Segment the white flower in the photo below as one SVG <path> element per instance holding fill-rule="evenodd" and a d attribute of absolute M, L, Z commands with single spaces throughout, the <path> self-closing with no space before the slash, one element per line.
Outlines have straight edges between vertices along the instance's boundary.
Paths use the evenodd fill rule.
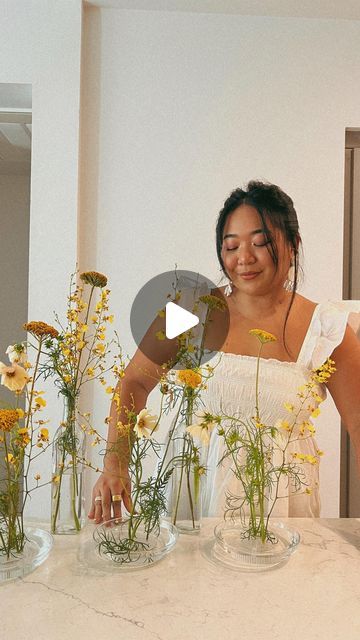
<path fill-rule="evenodd" d="M 10 367 L 0 362 L 0 366 L 1 384 L 5 386 L 12 391 L 21 391 L 30 378 L 24 368 L 15 363 L 13 363 Z"/>
<path fill-rule="evenodd" d="M 137 416 L 136 424 L 134 426 L 134 430 L 137 436 L 140 438 L 142 437 L 147 438 L 151 437 L 152 433 L 159 428 L 159 421 L 157 416 L 151 415 L 146 408 L 141 410 Z"/>
<path fill-rule="evenodd" d="M 210 436 L 216 424 L 215 420 L 214 420 L 212 415 L 206 412 L 202 411 L 197 417 L 199 418 L 199 422 L 193 424 L 188 426 L 186 430 L 189 434 L 198 439 L 206 446 L 208 446 L 210 442 Z"/>
<path fill-rule="evenodd" d="M 14 345 L 9 345 L 6 351 L 6 353 L 8 356 L 11 363 L 25 363 L 27 360 L 27 356 L 26 352 L 25 347 L 23 344 L 19 343 Z"/>

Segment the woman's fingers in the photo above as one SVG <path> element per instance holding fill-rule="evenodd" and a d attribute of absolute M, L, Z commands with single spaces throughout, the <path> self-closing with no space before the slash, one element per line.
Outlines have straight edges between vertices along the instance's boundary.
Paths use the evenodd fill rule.
<path fill-rule="evenodd" d="M 109 489 L 102 497 L 102 513 L 103 521 L 107 521 L 111 519 L 111 497 Z"/>
<path fill-rule="evenodd" d="M 122 515 L 121 507 L 122 501 L 117 499 L 114 502 L 114 498 L 112 504 L 113 511 L 113 515 L 114 519 L 119 520 L 121 519 Z M 115 493 L 115 497 L 117 497 L 116 495 Z"/>
<path fill-rule="evenodd" d="M 95 521 L 97 524 L 101 522 L 102 520 L 102 500 L 99 500 L 95 499 L 94 516 Z"/>

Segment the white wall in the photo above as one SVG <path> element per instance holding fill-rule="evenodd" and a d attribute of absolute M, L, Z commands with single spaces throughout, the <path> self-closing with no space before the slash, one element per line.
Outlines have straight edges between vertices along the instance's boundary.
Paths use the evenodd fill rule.
<path fill-rule="evenodd" d="M 230 190 L 256 176 L 277 183 L 293 197 L 298 212 L 305 249 L 305 294 L 314 300 L 341 299 L 342 266 L 344 127 L 359 126 L 360 82 L 360 23 L 340 20 L 320 20 L 115 10 L 90 7 L 85 10 L 84 90 L 80 254 L 82 267 L 92 266 L 109 275 L 118 326 L 125 349 L 131 353 L 134 348 L 128 322 L 131 303 L 138 289 L 152 276 L 175 267 L 199 271 L 218 281 L 219 271 L 215 254 L 214 230 L 217 213 Z M 322 473 L 323 516 L 338 515 L 339 419 L 330 401 L 318 423 L 320 447 L 326 450 Z M 99 396 L 96 401 L 99 426 L 107 412 L 106 400 Z M 156 409 L 156 396 L 150 405 Z"/>
<path fill-rule="evenodd" d="M 38 0 L 31 2 L 24 0 L 1 0 L 2 32 L 0 40 L 0 56 L 1 62 L 0 83 L 33 83 L 33 122 L 30 233 L 29 306 L 29 320 L 42 320 L 53 323 L 53 309 L 62 314 L 66 301 L 69 274 L 74 270 L 77 257 L 78 144 L 79 130 L 81 24 L 82 14 L 81 0 Z M 39 492 L 29 506 L 28 513 L 35 517 L 46 518 L 50 512 L 50 492 L 48 487 Z M 44 413 L 51 418 L 51 429 L 55 430 L 62 413 L 61 404 L 52 385 L 47 385 L 47 396 L 48 406 Z M 39 471 L 44 479 L 50 475 L 50 456 L 43 456 L 34 472 Z M 16 340 L 16 322 L 14 321 L 14 340 Z M 14 273 L 14 290 L 16 286 L 16 273 Z"/>

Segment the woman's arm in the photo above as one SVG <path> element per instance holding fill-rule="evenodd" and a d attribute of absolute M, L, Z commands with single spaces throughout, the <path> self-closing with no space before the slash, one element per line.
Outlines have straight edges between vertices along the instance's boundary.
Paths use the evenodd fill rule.
<path fill-rule="evenodd" d="M 359 474 L 360 476 L 360 342 L 352 329 L 347 325 L 343 341 L 334 351 L 331 357 L 335 362 L 336 371 L 332 374 L 327 386 L 353 443 L 355 451 Z"/>

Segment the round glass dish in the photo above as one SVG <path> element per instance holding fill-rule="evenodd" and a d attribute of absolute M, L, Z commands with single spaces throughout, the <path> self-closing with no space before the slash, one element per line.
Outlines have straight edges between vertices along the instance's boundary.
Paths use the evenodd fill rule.
<path fill-rule="evenodd" d="M 0 583 L 9 581 L 19 577 L 23 577 L 32 572 L 34 569 L 45 561 L 49 554 L 53 544 L 53 538 L 50 533 L 41 529 L 33 527 L 25 527 L 25 535 L 27 539 L 23 550 L 20 555 L 7 558 L 4 556 L 0 556 Z"/>
<path fill-rule="evenodd" d="M 296 549 L 300 541 L 300 534 L 285 523 L 275 521 L 270 523 L 269 531 L 272 535 L 273 541 L 268 541 L 264 543 L 258 539 L 244 537 L 244 528 L 242 522 L 229 522 L 219 523 L 214 529 L 215 539 L 211 554 L 213 559 L 233 569 L 248 570 L 260 570 L 269 569 L 285 562 Z"/>
<path fill-rule="evenodd" d="M 165 520 L 161 520 L 159 529 L 147 534 L 143 524 L 134 517 L 131 524 L 129 519 L 120 521 L 116 520 L 110 520 L 97 526 L 93 534 L 94 539 L 98 553 L 102 559 L 115 565 L 120 569 L 135 569 L 153 565 L 160 560 L 173 549 L 178 538 L 178 531 L 175 526 Z"/>

